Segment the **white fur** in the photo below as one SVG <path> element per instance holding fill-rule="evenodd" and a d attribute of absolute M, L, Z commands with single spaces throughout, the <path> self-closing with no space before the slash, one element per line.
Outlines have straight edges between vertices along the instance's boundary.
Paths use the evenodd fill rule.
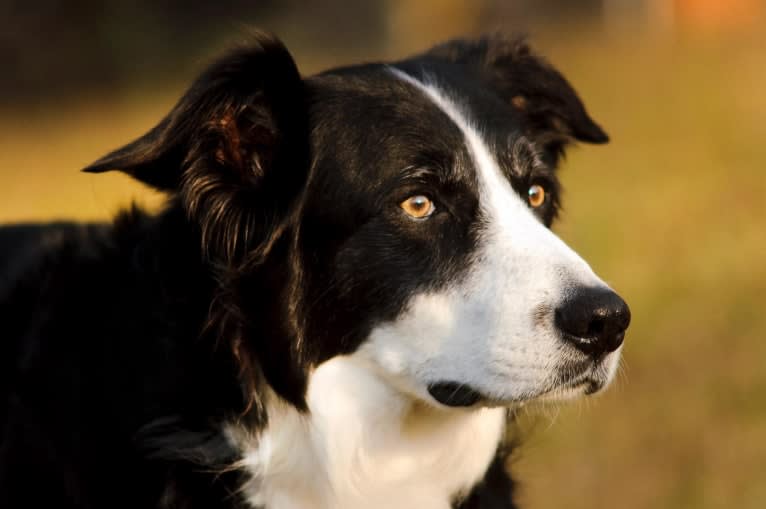
<path fill-rule="evenodd" d="M 451 496 L 466 491 L 482 477 L 495 452 L 503 431 L 505 409 L 454 410 L 438 408 L 403 395 L 361 359 L 352 356 L 334 358 L 319 366 L 311 376 L 307 397 L 310 413 L 302 415 L 273 396 L 267 404 L 270 424 L 260 435 L 252 435 L 244 428 L 233 425 L 228 428 L 230 439 L 246 454 L 240 466 L 253 474 L 253 481 L 244 487 L 247 497 L 252 506 L 273 509 L 390 509 L 448 509 Z"/>

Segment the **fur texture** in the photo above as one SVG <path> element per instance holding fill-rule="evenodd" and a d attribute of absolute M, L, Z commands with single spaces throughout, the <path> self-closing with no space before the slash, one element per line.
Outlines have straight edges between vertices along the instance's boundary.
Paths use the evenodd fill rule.
<path fill-rule="evenodd" d="M 612 380 L 629 315 L 628 307 L 549 229 L 560 203 L 556 168 L 567 143 L 608 141 L 565 79 L 521 40 L 499 36 L 452 41 L 399 62 L 364 64 L 302 78 L 286 48 L 274 37 L 260 33 L 248 45 L 228 52 L 200 75 L 167 116 L 145 135 L 91 164 L 85 172 L 119 170 L 169 194 L 166 209 L 155 216 L 133 208 L 107 224 L 14 225 L 0 229 L 0 427 L 0 507 L 225 508 L 512 508 L 513 485 L 506 468 L 507 447 L 503 440 L 507 409 L 531 399 L 571 397 L 600 390 Z M 430 208 L 421 216 L 405 206 L 411 200 Z"/>

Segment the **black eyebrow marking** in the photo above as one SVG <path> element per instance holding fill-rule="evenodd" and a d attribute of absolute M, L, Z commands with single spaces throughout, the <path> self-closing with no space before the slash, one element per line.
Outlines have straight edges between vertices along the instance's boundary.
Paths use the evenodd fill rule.
<path fill-rule="evenodd" d="M 543 152 L 536 145 L 525 136 L 513 133 L 508 136 L 508 146 L 510 169 L 512 176 L 519 177 L 536 173 L 541 173 L 545 170 L 551 170 L 543 161 Z"/>
<path fill-rule="evenodd" d="M 446 185 L 455 184 L 465 180 L 466 176 L 466 170 L 465 151 L 467 147 L 463 146 L 448 156 L 435 153 L 429 154 L 424 154 L 416 158 L 421 161 L 406 166 L 401 169 L 399 173 L 400 179 L 406 181 L 438 182 L 440 184 Z"/>

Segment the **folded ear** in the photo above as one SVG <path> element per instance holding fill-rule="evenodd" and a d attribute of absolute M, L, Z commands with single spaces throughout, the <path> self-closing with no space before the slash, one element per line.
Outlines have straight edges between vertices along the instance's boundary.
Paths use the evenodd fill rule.
<path fill-rule="evenodd" d="M 229 258 L 244 247 L 244 235 L 255 235 L 269 227 L 262 218 L 276 218 L 287 205 L 289 198 L 303 184 L 307 141 L 305 103 L 301 77 L 291 56 L 282 43 L 272 36 L 257 33 L 247 45 L 230 51 L 204 71 L 165 118 L 145 135 L 91 164 L 83 170 L 92 173 L 120 170 L 147 184 L 163 190 L 177 193 L 190 216 L 202 225 L 203 245 L 208 249 L 219 250 Z"/>
<path fill-rule="evenodd" d="M 523 38 L 511 38 L 501 35 L 493 35 L 474 40 L 454 40 L 438 46 L 428 52 L 429 56 L 468 66 L 477 70 L 508 103 L 526 118 L 526 129 L 538 137 L 542 136 L 543 142 L 563 145 L 572 140 L 594 143 L 607 143 L 608 135 L 592 120 L 574 89 L 559 72 L 542 58 L 534 54 Z"/>
<path fill-rule="evenodd" d="M 146 134 L 129 144 L 108 154 L 87 167 L 83 171 L 95 173 L 111 170 L 121 170 L 141 181 L 163 190 L 178 190 L 184 172 L 199 157 L 212 157 L 223 166 L 245 172 L 242 176 L 252 176 L 260 172 L 274 159 L 288 135 L 298 108 L 302 102 L 301 79 L 292 57 L 280 41 L 268 35 L 258 33 L 248 45 L 235 49 L 214 63 L 199 77 L 166 117 Z"/>

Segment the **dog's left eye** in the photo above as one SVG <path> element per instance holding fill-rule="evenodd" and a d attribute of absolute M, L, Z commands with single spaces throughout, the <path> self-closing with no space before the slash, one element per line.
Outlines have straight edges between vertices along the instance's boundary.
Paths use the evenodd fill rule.
<path fill-rule="evenodd" d="M 435 207 L 433 201 L 426 196 L 422 195 L 416 195 L 408 198 L 399 204 L 399 205 L 406 214 L 416 219 L 423 219 L 433 214 Z"/>
<path fill-rule="evenodd" d="M 530 186 L 528 190 L 528 202 L 532 208 L 538 208 L 544 204 L 546 200 L 546 192 L 542 185 L 535 184 Z"/>

